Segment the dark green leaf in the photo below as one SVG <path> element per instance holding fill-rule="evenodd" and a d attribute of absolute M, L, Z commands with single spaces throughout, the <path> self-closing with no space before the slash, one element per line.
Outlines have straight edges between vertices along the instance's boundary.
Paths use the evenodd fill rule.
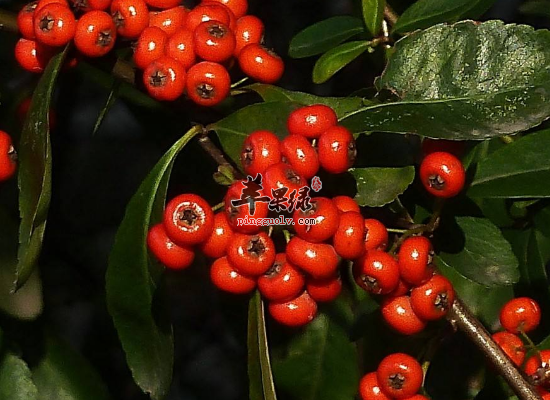
<path fill-rule="evenodd" d="M 544 130 L 525 136 L 503 147 L 490 155 L 478 164 L 475 176 L 468 192 L 471 197 L 510 197 L 514 198 L 537 197 L 550 197 L 550 146 L 550 130 Z"/>
<path fill-rule="evenodd" d="M 0 398 L 3 400 L 37 400 L 37 389 L 33 382 L 32 383 L 31 372 L 26 363 L 19 357 L 9 352 L 5 352 L 0 358 Z"/>
<path fill-rule="evenodd" d="M 404 192 L 413 181 L 415 174 L 415 169 L 411 166 L 400 168 L 352 168 L 348 171 L 355 177 L 357 185 L 357 192 L 355 199 L 360 206 L 381 207 L 391 202 Z"/>
<path fill-rule="evenodd" d="M 532 0 L 523 3 L 520 5 L 519 10 L 522 14 L 546 17 L 546 18 L 550 17 L 550 9 L 548 6 L 548 0 Z"/>
<path fill-rule="evenodd" d="M 349 97 L 345 98 L 335 97 L 325 97 L 317 96 L 307 93 L 287 90 L 276 86 L 264 84 L 256 83 L 245 88 L 258 93 L 262 98 L 266 102 L 282 101 L 298 103 L 302 105 L 323 104 L 333 108 L 339 118 L 363 106 L 370 101 L 359 97 Z"/>
<path fill-rule="evenodd" d="M 51 100 L 56 80 L 63 63 L 68 47 L 64 51 L 53 57 L 46 68 L 34 91 L 30 107 L 24 124 L 18 149 L 19 161 L 19 172 L 18 179 L 20 192 L 19 197 L 19 206 L 21 220 L 19 234 L 18 264 L 16 270 L 14 286 L 16 290 L 22 287 L 34 270 L 41 251 L 46 224 L 51 195 L 51 147 L 49 133 L 49 113 Z"/>
<path fill-rule="evenodd" d="M 357 18 L 348 16 L 336 16 L 317 23 L 308 27 L 300 32 L 291 40 L 289 48 L 289 56 L 293 58 L 303 58 L 323 53 L 329 50 L 348 39 L 364 31 L 363 25 L 361 20 Z"/>
<path fill-rule="evenodd" d="M 489 287 L 508 285 L 517 282 L 519 278 L 518 261 L 513 252 L 511 246 L 504 238 L 500 230 L 487 219 L 470 217 L 457 217 L 456 221 L 463 234 L 464 244 L 458 252 L 448 253 L 441 253 L 440 257 L 449 265 L 468 278 L 482 285 Z"/>
<path fill-rule="evenodd" d="M 345 43 L 328 51 L 319 58 L 315 64 L 312 76 L 314 83 L 318 84 L 326 82 L 329 79 L 336 73 L 358 57 L 370 47 L 370 43 L 366 41 L 353 41 L 351 42 Z"/>
<path fill-rule="evenodd" d="M 127 206 L 125 217 L 118 230 L 110 256 L 106 278 L 107 304 L 124 350 L 129 367 L 137 384 L 155 400 L 162 399 L 168 392 L 172 378 L 173 358 L 173 342 L 171 323 L 153 310 L 153 303 L 160 281 L 161 268 L 155 264 L 150 265 L 146 243 L 147 232 L 152 220 L 157 222 L 161 217 L 171 170 L 176 157 L 183 148 L 194 136 L 200 132 L 200 128 L 193 128 L 172 146 L 149 174 Z"/>
<path fill-rule="evenodd" d="M 110 90 L 108 97 L 105 104 L 102 108 L 95 123 L 92 135 L 93 136 L 96 134 L 108 113 L 116 101 L 118 92 L 120 88 L 121 81 L 117 80 L 113 82 L 113 86 Z"/>
<path fill-rule="evenodd" d="M 98 374 L 92 367 L 86 359 L 70 348 L 69 344 L 61 341 L 52 337 L 47 337 L 45 347 L 45 352 L 40 362 L 32 371 L 33 380 L 38 390 L 37 400 L 108 400 L 110 397 L 106 387 Z"/>
<path fill-rule="evenodd" d="M 372 36 L 376 37 L 379 33 L 381 29 L 384 15 L 384 9 L 386 2 L 385 0 L 362 0 L 362 5 L 363 17 L 365 24 L 370 32 Z"/>
<path fill-rule="evenodd" d="M 260 292 L 256 292 L 249 302 L 248 323 L 248 364 L 249 386 L 249 396 L 250 400 L 277 400 L 271 366 L 265 321 L 264 304 L 259 293 Z"/>
<path fill-rule="evenodd" d="M 481 199 L 477 199 L 478 201 L 476 202 L 482 211 L 484 216 L 488 218 L 492 223 L 499 227 L 506 227 L 510 226 L 514 224 L 514 219 L 512 219 L 509 213 L 509 208 L 505 199 L 493 198 L 485 198 Z"/>
<path fill-rule="evenodd" d="M 355 133 L 374 131 L 401 133 L 413 133 L 434 138 L 461 140 L 477 140 L 520 132 L 538 125 L 550 116 L 550 78 L 547 71 L 550 67 L 550 32 L 546 30 L 535 31 L 532 27 L 512 24 L 506 25 L 499 21 L 489 21 L 481 24 L 468 21 L 450 25 L 438 25 L 424 31 L 416 32 L 398 41 L 387 68 L 377 85 L 382 89 L 389 89 L 400 97 L 400 101 L 367 107 L 347 115 L 341 122 Z"/>
<path fill-rule="evenodd" d="M 464 17 L 475 19 L 480 16 L 491 7 L 495 0 L 419 0 L 406 9 L 399 18 L 393 29 L 394 32 L 405 32 L 427 28 L 438 23 L 447 22 L 455 22 Z"/>
<path fill-rule="evenodd" d="M 217 170 L 213 175 L 213 179 L 214 179 L 216 183 L 221 184 L 219 185 L 229 186 L 234 182 L 235 178 L 233 173 L 233 169 L 230 166 L 226 165 L 220 165 Z"/>

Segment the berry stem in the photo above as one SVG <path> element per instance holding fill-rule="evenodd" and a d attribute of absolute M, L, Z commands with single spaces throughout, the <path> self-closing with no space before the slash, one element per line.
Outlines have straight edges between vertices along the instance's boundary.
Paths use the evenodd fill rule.
<path fill-rule="evenodd" d="M 536 346 L 536 345 L 528 335 L 522 330 L 519 331 L 519 335 L 527 344 L 527 346 L 528 350 L 534 352 L 535 354 L 538 358 L 541 363 L 542 363 L 542 358 L 541 360 L 540 352 Z"/>
<path fill-rule="evenodd" d="M 249 79 L 248 77 L 245 77 L 240 80 L 230 85 L 231 89 L 235 89 L 236 88 L 242 84 L 246 83 Z"/>
<path fill-rule="evenodd" d="M 235 179 L 242 179 L 242 174 L 231 165 L 226 159 L 222 152 L 214 143 L 208 136 L 208 130 L 203 130 L 203 134 L 201 136 L 198 140 L 199 144 L 208 155 L 216 162 L 221 166 L 224 166 L 231 170 L 231 171 Z"/>
<path fill-rule="evenodd" d="M 387 2 L 384 9 L 384 19 L 391 25 L 395 25 L 399 17 L 399 16 Z"/>
<path fill-rule="evenodd" d="M 221 201 L 223 202 L 221 202 L 212 207 L 212 211 L 215 212 L 221 209 L 225 206 L 225 202 Z"/>

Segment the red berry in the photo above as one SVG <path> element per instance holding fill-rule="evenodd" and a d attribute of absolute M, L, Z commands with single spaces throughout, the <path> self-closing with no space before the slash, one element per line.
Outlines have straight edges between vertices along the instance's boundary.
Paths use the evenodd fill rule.
<path fill-rule="evenodd" d="M 367 251 L 375 249 L 384 251 L 387 247 L 388 239 L 388 232 L 384 224 L 382 224 L 379 220 L 375 219 L 364 219 L 365 233 L 365 239 L 364 244 L 366 252 Z"/>
<path fill-rule="evenodd" d="M 215 286 L 224 291 L 235 294 L 245 294 L 251 292 L 256 287 L 256 279 L 243 275 L 239 272 L 236 269 L 225 256 L 214 261 L 211 267 L 210 276 L 212 281 Z"/>
<path fill-rule="evenodd" d="M 412 335 L 420 332 L 426 327 L 426 322 L 420 319 L 414 312 L 411 306 L 410 297 L 404 295 L 402 296 L 386 298 L 381 305 L 382 316 L 388 325 L 398 332 L 405 335 Z"/>
<path fill-rule="evenodd" d="M 157 27 L 164 31 L 168 36 L 172 36 L 177 31 L 184 27 L 187 15 L 187 11 L 185 7 L 181 6 L 177 6 L 163 11 L 151 11 L 149 14 L 149 27 Z"/>
<path fill-rule="evenodd" d="M 185 90 L 186 78 L 186 72 L 182 65 L 174 59 L 166 56 L 164 56 L 150 63 L 145 69 L 143 75 L 144 84 L 149 94 L 154 98 L 158 100 L 171 101 L 175 100 L 181 96 Z"/>
<path fill-rule="evenodd" d="M 202 197 L 192 194 L 182 194 L 172 199 L 166 206 L 164 214 L 164 225 L 168 235 L 173 241 L 179 245 L 194 245 L 205 241 L 211 235 L 214 224 L 214 215 L 208 203 Z"/>
<path fill-rule="evenodd" d="M 185 28 L 177 30 L 172 36 L 169 37 L 166 47 L 166 55 L 175 59 L 182 64 L 183 67 L 187 70 L 195 64 L 196 58 L 193 42 L 193 32 Z"/>
<path fill-rule="evenodd" d="M 168 9 L 173 8 L 181 4 L 181 0 L 145 0 L 146 4 L 151 7 L 161 9 Z"/>
<path fill-rule="evenodd" d="M 380 387 L 387 395 L 397 399 L 404 399 L 413 396 L 418 392 L 422 384 L 423 378 L 423 371 L 421 366 L 415 358 L 403 353 L 394 353 L 384 358 L 380 363 L 377 370 L 377 377 Z"/>
<path fill-rule="evenodd" d="M 133 60 L 137 67 L 141 69 L 144 69 L 155 61 L 166 55 L 165 47 L 168 41 L 168 36 L 163 30 L 155 26 L 145 28 L 139 37 L 134 50 Z"/>
<path fill-rule="evenodd" d="M 298 108 L 291 113 L 287 121 L 287 127 L 290 134 L 301 135 L 311 139 L 319 138 L 321 134 L 325 132 L 336 125 L 338 121 L 337 116 L 333 109 L 323 104 L 315 104 Z"/>
<path fill-rule="evenodd" d="M 234 52 L 234 56 L 238 56 L 240 52 L 246 45 L 256 43 L 256 44 L 261 43 L 264 35 L 264 24 L 260 19 L 252 15 L 246 15 L 239 18 L 236 22 L 236 27 L 234 32 L 236 40 L 236 44 Z"/>
<path fill-rule="evenodd" d="M 434 196 L 444 198 L 448 198 L 456 196 L 463 188 L 465 181 L 465 170 L 460 160 L 452 154 L 444 152 L 437 152 L 426 156 L 420 165 L 420 178 L 426 190 Z"/>
<path fill-rule="evenodd" d="M 279 149 L 280 142 L 277 136 L 272 132 L 264 130 L 259 130 L 248 135 L 243 144 L 241 152 L 241 164 L 246 174 L 254 177 L 258 174 L 263 174 L 268 167 L 281 161 L 281 153 Z"/>
<path fill-rule="evenodd" d="M 288 260 L 296 266 L 310 275 L 314 278 L 319 279 L 328 278 L 334 275 L 337 270 L 339 259 L 334 249 L 331 245 L 322 243 L 311 243 L 296 236 L 289 241 L 286 248 Z"/>
<path fill-rule="evenodd" d="M 263 173 L 264 190 L 268 195 L 272 195 L 272 191 L 283 188 L 289 188 L 285 195 L 289 197 L 293 191 L 296 191 L 295 198 L 297 198 L 300 190 L 307 185 L 307 181 L 300 175 L 288 164 L 280 162 L 281 163 L 274 164 L 268 167 Z"/>
<path fill-rule="evenodd" d="M 522 341 L 517 335 L 507 332 L 499 332 L 492 335 L 493 340 L 496 342 L 503 351 L 512 361 L 518 367 L 522 365 L 526 355 L 526 350 Z"/>
<path fill-rule="evenodd" d="M 387 294 L 393 291 L 397 286 L 399 282 L 399 270 L 397 262 L 390 254 L 377 250 L 371 250 L 354 263 L 354 276 L 357 284 L 365 290 L 374 294 Z"/>
<path fill-rule="evenodd" d="M 541 319 L 541 309 L 536 301 L 527 297 L 520 297 L 508 301 L 502 308 L 500 314 L 500 321 L 503 328 L 512 333 L 517 333 L 522 332 L 527 333 L 537 328 Z"/>
<path fill-rule="evenodd" d="M 120 36 L 128 38 L 137 38 L 149 24 L 149 11 L 147 5 L 144 0 L 113 0 L 110 9 L 113 20 L 117 28 L 117 32 Z"/>
<path fill-rule="evenodd" d="M 17 168 L 17 154 L 13 145 L 11 137 L 5 132 L 0 130 L 0 183 L 9 179 L 14 175 Z"/>
<path fill-rule="evenodd" d="M 59 4 L 63 6 L 68 8 L 69 6 L 67 0 L 39 0 L 36 7 L 35 12 L 35 14 L 45 6 L 51 4 Z"/>
<path fill-rule="evenodd" d="M 228 8 L 232 11 L 236 18 L 240 18 L 244 16 L 247 12 L 248 6 L 248 0 L 202 0 L 202 4 L 211 3 L 218 3 L 222 4 Z"/>
<path fill-rule="evenodd" d="M 378 383 L 378 380 L 376 372 L 372 372 L 365 375 L 361 380 L 359 384 L 359 393 L 362 400 L 391 400 L 381 389 Z"/>
<path fill-rule="evenodd" d="M 296 209 L 293 215 L 295 231 L 300 238 L 315 243 L 322 242 L 331 238 L 336 233 L 339 224 L 340 216 L 336 207 L 330 199 L 323 197 L 317 197 L 310 200 L 311 208 L 305 211 L 301 209 Z M 314 219 L 316 224 L 299 224 L 300 219 Z"/>
<path fill-rule="evenodd" d="M 432 264 L 434 252 L 430 240 L 423 236 L 418 236 L 414 237 L 410 237 L 404 240 L 400 247 L 398 255 L 400 273 L 402 278 L 409 283 L 416 286 L 425 283 L 433 274 L 433 268 Z"/>
<path fill-rule="evenodd" d="M 251 78 L 263 83 L 275 83 L 282 77 L 284 70 L 284 62 L 278 55 L 260 44 L 252 43 L 245 46 L 240 52 L 238 56 L 239 65 L 242 71 Z"/>
<path fill-rule="evenodd" d="M 446 278 L 440 275 L 434 275 L 432 278 L 422 285 L 412 289 L 411 294 L 411 306 L 418 317 L 424 320 L 436 320 L 444 317 L 452 306 L 455 297 L 455 293 L 451 282 Z"/>
<path fill-rule="evenodd" d="M 300 271 L 289 262 L 288 262 L 284 253 L 280 253 L 276 255 L 275 261 L 270 269 L 263 275 L 258 278 L 258 288 L 261 294 L 267 299 L 273 301 L 286 301 L 297 297 L 303 290 L 305 282 L 304 278 Z"/>
<path fill-rule="evenodd" d="M 340 213 L 340 218 L 338 228 L 333 237 L 333 245 L 338 255 L 345 259 L 352 260 L 359 258 L 365 253 L 364 242 L 365 231 L 364 228 L 364 219 L 360 213 L 352 211 Z"/>
<path fill-rule="evenodd" d="M 199 5 L 189 12 L 186 19 L 185 27 L 192 32 L 202 23 L 209 21 L 217 21 L 226 25 L 230 25 L 230 18 L 229 9 L 222 4 L 212 3 L 204 3 Z"/>
<path fill-rule="evenodd" d="M 253 235 L 248 235 L 239 233 L 235 233 L 230 243 L 227 248 L 227 254 L 228 258 L 238 271 L 246 275 L 253 276 L 258 276 L 263 274 L 270 269 L 275 260 L 276 253 L 274 244 L 271 238 L 265 232 L 261 232 Z"/>
<path fill-rule="evenodd" d="M 147 242 L 149 249 L 157 259 L 169 269 L 184 269 L 191 265 L 194 259 L 195 254 L 192 248 L 188 246 L 180 246 L 176 244 L 169 238 L 163 225 L 164 224 L 157 224 L 150 229 L 147 238 Z"/>
<path fill-rule="evenodd" d="M 103 11 L 90 11 L 81 16 L 78 22 L 74 39 L 75 45 L 79 52 L 89 57 L 101 57 L 111 51 L 114 46 L 116 38 L 116 27 L 110 15 Z"/>
<path fill-rule="evenodd" d="M 287 163 L 291 165 L 296 171 L 306 179 L 308 179 L 316 175 L 319 169 L 319 162 L 317 153 L 309 141 L 304 137 L 300 135 L 289 135 L 282 140 L 280 145 L 281 153 Z"/>
<path fill-rule="evenodd" d="M 212 62 L 205 61 L 194 65 L 188 70 L 187 89 L 187 94 L 190 99 L 198 105 L 207 106 L 212 106 L 218 104 L 226 98 L 230 90 L 230 77 L 225 67 L 219 64 Z"/>
<path fill-rule="evenodd" d="M 200 24 L 194 31 L 194 46 L 196 55 L 205 60 L 220 63 L 230 58 L 233 54 L 235 47 L 235 37 L 233 33 L 227 25 L 215 20 L 211 20 Z"/>
<path fill-rule="evenodd" d="M 34 29 L 37 41 L 43 44 L 56 47 L 65 45 L 74 38 L 76 27 L 76 21 L 73 12 L 66 6 L 57 3 L 53 3 L 45 6 L 35 12 L 34 19 Z"/>
<path fill-rule="evenodd" d="M 348 170 L 354 163 L 356 156 L 356 150 L 355 141 L 350 131 L 343 127 L 339 126 L 334 126 L 320 135 L 318 143 L 318 151 L 320 164 L 323 169 L 330 173 L 335 174 L 342 173 Z"/>
<path fill-rule="evenodd" d="M 444 152 L 449 153 L 457 157 L 461 156 L 466 146 L 466 142 L 462 141 L 454 141 L 441 139 L 437 139 L 425 138 L 422 142 L 422 152 L 424 156 L 437 152 Z"/>
<path fill-rule="evenodd" d="M 22 38 L 16 43 L 15 50 L 15 58 L 20 66 L 27 71 L 35 73 L 42 73 L 50 60 L 54 54 L 54 49 L 32 40 Z"/>
<path fill-rule="evenodd" d="M 342 288 L 342 282 L 338 273 L 334 276 L 329 278 L 319 279 L 309 278 L 306 285 L 306 289 L 310 296 L 317 302 L 330 302 L 334 300 L 338 297 L 341 292 Z"/>
<path fill-rule="evenodd" d="M 34 24 L 33 25 L 34 14 L 38 3 L 35 1 L 24 6 L 18 14 L 17 19 L 17 24 L 19 31 L 24 38 L 29 39 L 35 39 Z"/>
<path fill-rule="evenodd" d="M 550 350 L 543 350 L 529 358 L 525 364 L 524 369 L 525 373 L 529 378 L 532 383 L 539 389 L 542 387 L 546 389 L 550 389 Z"/>
<path fill-rule="evenodd" d="M 416 394 L 418 395 L 411 396 L 413 397 L 409 397 L 407 398 L 402 400 L 429 400 L 428 398 L 422 395 Z"/>
<path fill-rule="evenodd" d="M 225 213 L 221 212 L 214 216 L 214 221 L 213 230 L 211 234 L 199 247 L 203 254 L 211 258 L 219 258 L 226 255 L 226 251 L 229 244 L 232 241 L 234 233 L 228 221 Z"/>
<path fill-rule="evenodd" d="M 304 292 L 294 299 L 283 302 L 271 302 L 268 307 L 271 316 L 279 323 L 287 326 L 296 327 L 306 325 L 314 319 L 317 313 L 317 305 L 307 292 Z"/>
<path fill-rule="evenodd" d="M 243 181 L 238 181 L 231 185 L 228 190 L 224 199 L 225 211 L 227 217 L 230 225 L 235 232 L 245 233 L 250 234 L 258 232 L 262 226 L 259 222 L 266 218 L 269 211 L 267 202 L 254 202 L 254 215 L 251 214 L 252 211 L 248 202 L 243 202 L 242 205 L 233 205 L 231 201 L 236 201 L 242 199 L 243 190 L 245 187 Z M 264 193 L 261 189 L 259 192 L 260 197 L 264 197 Z M 247 220 L 251 221 L 249 224 L 241 223 Z"/>
<path fill-rule="evenodd" d="M 360 213 L 361 211 L 359 206 L 354 199 L 348 196 L 337 196 L 333 198 L 332 197 L 333 204 L 334 203 L 338 210 L 342 213 L 351 211 L 354 212 Z M 365 228 L 367 228 L 366 224 L 365 223 Z"/>
<path fill-rule="evenodd" d="M 391 292 L 386 296 L 392 297 L 396 297 L 403 296 L 409 294 L 411 287 L 409 284 L 400 279 L 397 287 Z"/>

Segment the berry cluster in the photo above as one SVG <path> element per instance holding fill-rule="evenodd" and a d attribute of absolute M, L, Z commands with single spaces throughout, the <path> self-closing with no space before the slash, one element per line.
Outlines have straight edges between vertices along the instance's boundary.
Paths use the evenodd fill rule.
<path fill-rule="evenodd" d="M 92 58 L 104 56 L 114 48 L 117 37 L 135 42 L 133 59 L 136 67 L 143 71 L 143 83 L 149 94 L 156 99 L 170 101 L 177 99 L 186 92 L 191 101 L 203 106 L 212 106 L 222 101 L 229 93 L 231 81 L 227 68 L 234 64 L 235 57 L 241 70 L 250 77 L 263 83 L 273 83 L 280 79 L 284 70 L 284 64 L 281 58 L 263 46 L 264 24 L 259 18 L 246 14 L 248 7 L 247 0 L 203 0 L 195 9 L 189 10 L 180 5 L 180 0 L 72 0 L 73 11 L 66 0 L 39 0 L 28 4 L 18 13 L 18 27 L 23 37 L 18 42 L 15 49 L 16 59 L 25 70 L 38 73 L 42 72 L 50 59 L 61 47 L 72 41 L 80 54 Z"/>
<path fill-rule="evenodd" d="M 0 183 L 9 179 L 14 175 L 17 168 L 17 154 L 13 145 L 11 137 L 4 131 L 0 130 Z"/>

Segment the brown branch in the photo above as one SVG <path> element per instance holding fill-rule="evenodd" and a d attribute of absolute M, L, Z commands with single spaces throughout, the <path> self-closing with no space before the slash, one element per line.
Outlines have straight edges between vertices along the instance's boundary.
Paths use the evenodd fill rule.
<path fill-rule="evenodd" d="M 395 25 L 399 17 L 398 15 L 392 8 L 389 4 L 386 4 L 384 10 L 384 17 L 388 22 L 391 25 Z"/>
<path fill-rule="evenodd" d="M 217 147 L 209 137 L 206 129 L 198 140 L 199 144 L 203 149 L 219 166 L 223 166 L 229 168 L 232 173 L 234 178 L 239 179 L 242 177 L 241 173 L 232 166 L 226 159 L 224 155 L 221 150 Z"/>

